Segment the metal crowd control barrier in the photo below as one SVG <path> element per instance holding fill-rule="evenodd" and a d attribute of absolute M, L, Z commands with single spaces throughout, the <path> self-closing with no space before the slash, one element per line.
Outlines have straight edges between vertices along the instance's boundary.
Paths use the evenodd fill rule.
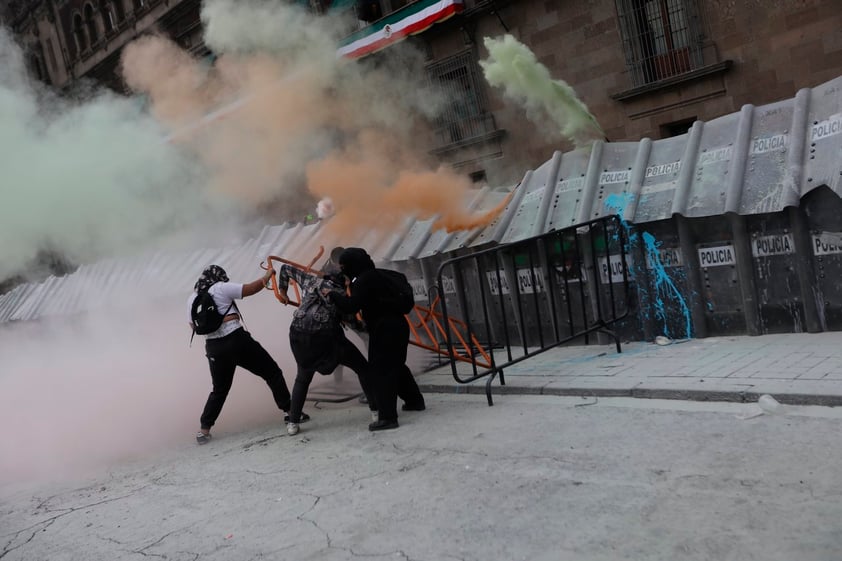
<path fill-rule="evenodd" d="M 581 337 L 587 342 L 591 335 L 600 332 L 610 335 L 621 353 L 619 338 L 611 326 L 628 315 L 629 290 L 627 233 L 618 216 L 608 216 L 574 226 L 444 261 L 438 268 L 436 291 L 441 296 L 444 342 L 448 347 L 453 378 L 459 383 L 469 383 L 487 376 L 486 393 L 489 405 L 493 405 L 491 383 L 499 373 L 500 384 L 505 386 L 504 369 L 533 356 Z M 477 342 L 467 347 L 466 357 L 471 371 L 458 371 L 453 339 L 464 345 L 465 340 Z M 451 330 L 449 317 L 457 312 L 464 321 L 466 333 L 457 335 Z M 487 364 L 478 362 L 480 356 Z"/>

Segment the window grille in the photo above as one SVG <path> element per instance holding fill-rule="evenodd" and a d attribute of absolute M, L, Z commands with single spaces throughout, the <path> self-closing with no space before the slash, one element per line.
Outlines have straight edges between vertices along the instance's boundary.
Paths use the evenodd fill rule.
<path fill-rule="evenodd" d="M 702 39 L 700 19 L 695 0 L 616 0 L 617 8 L 627 65 L 630 71 L 635 86 L 651 83 L 688 72 L 702 65 Z"/>
<path fill-rule="evenodd" d="M 435 132 L 438 146 L 444 146 L 470 140 L 492 132 L 496 129 L 493 117 L 487 110 L 487 99 L 480 70 L 473 51 L 469 50 L 426 66 L 428 78 L 432 87 L 442 92 L 445 102 L 443 108 L 435 122 Z"/>

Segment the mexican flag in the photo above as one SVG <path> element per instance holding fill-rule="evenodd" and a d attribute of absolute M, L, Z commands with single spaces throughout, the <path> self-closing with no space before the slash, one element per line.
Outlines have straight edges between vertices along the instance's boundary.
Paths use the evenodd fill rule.
<path fill-rule="evenodd" d="M 418 0 L 394 12 L 344 39 L 337 51 L 338 55 L 349 58 L 358 58 L 373 53 L 401 40 L 407 36 L 422 32 L 437 22 L 442 21 L 463 10 L 463 0 Z"/>

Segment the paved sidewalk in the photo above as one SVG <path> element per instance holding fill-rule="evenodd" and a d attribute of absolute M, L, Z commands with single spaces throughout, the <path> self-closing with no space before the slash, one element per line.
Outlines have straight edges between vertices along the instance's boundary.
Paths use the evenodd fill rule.
<path fill-rule="evenodd" d="M 494 379 L 491 393 L 563 395 L 624 396 L 651 398 L 752 402 L 763 394 L 770 394 L 782 403 L 842 406 L 842 333 L 827 332 L 817 334 L 783 334 L 756 336 L 716 337 L 678 341 L 665 345 L 638 342 L 622 343 L 622 353 L 618 354 L 614 345 L 582 345 L 560 347 L 527 359 L 504 370 L 505 385 Z M 445 393 L 484 393 L 487 377 L 468 384 L 456 383 L 447 365 L 416 376 L 423 391 Z M 471 374 L 471 365 L 460 363 L 458 369 L 466 378 Z M 507 360 L 500 353 L 497 360 Z"/>

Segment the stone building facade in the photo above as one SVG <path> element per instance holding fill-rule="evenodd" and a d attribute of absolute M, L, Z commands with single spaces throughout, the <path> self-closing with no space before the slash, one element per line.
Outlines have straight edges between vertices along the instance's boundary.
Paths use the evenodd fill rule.
<path fill-rule="evenodd" d="M 513 184 L 527 169 L 543 163 L 556 150 L 567 150 L 572 147 L 526 118 L 521 107 L 505 99 L 485 82 L 478 61 L 487 56 L 481 39 L 509 33 L 530 48 L 553 76 L 570 84 L 593 113 L 611 142 L 682 135 L 696 119 L 705 121 L 740 110 L 744 104 L 758 105 L 793 97 L 799 89 L 814 86 L 842 74 L 842 0 L 449 0 L 456 10 L 408 39 L 427 53 L 426 71 L 432 82 L 444 88 L 455 101 L 433 126 L 429 153 L 478 180 L 497 185 Z M 207 54 L 201 38 L 200 0 L 19 0 L 11 2 L 4 17 L 24 46 L 33 76 L 60 88 L 82 77 L 93 78 L 119 91 L 122 87 L 117 71 L 121 47 L 149 29 L 165 33 L 194 54 Z M 445 2 L 386 0 L 312 0 L 300 2 L 316 13 L 346 10 L 354 14 L 363 35 L 369 30 L 385 31 L 423 6 Z M 393 49 L 385 47 L 369 57 L 388 57 Z"/>
<path fill-rule="evenodd" d="M 431 67 L 463 59 L 467 68 L 465 77 L 481 76 L 474 65 L 477 57 L 486 57 L 481 38 L 509 33 L 528 46 L 554 76 L 570 84 L 596 117 L 609 141 L 635 141 L 645 137 L 656 139 L 684 133 L 695 120 L 707 121 L 740 110 L 744 104 L 760 105 L 794 96 L 798 89 L 815 86 L 842 74 L 842 0 L 582 0 L 558 2 L 542 0 L 466 0 L 465 11 L 421 35 L 429 46 Z M 444 158 L 479 176 L 485 170 L 500 169 L 501 179 L 518 181 L 525 170 L 510 169 L 505 162 L 527 163 L 527 169 L 541 164 L 556 150 L 571 148 L 536 133 L 536 126 L 525 118 L 523 109 L 508 102 L 478 79 L 470 86 L 484 95 L 476 96 L 482 107 L 480 114 L 489 115 L 490 131 L 482 130 L 488 141 L 444 143 L 436 148 Z"/>
<path fill-rule="evenodd" d="M 11 28 L 26 53 L 28 68 L 34 77 L 58 88 L 63 88 L 82 78 L 89 78 L 118 91 L 125 90 L 118 72 L 120 53 L 125 45 L 142 34 L 153 30 L 165 34 L 193 53 L 205 54 L 199 15 L 201 0 L 13 0 L 6 6 L 5 25 Z"/>

